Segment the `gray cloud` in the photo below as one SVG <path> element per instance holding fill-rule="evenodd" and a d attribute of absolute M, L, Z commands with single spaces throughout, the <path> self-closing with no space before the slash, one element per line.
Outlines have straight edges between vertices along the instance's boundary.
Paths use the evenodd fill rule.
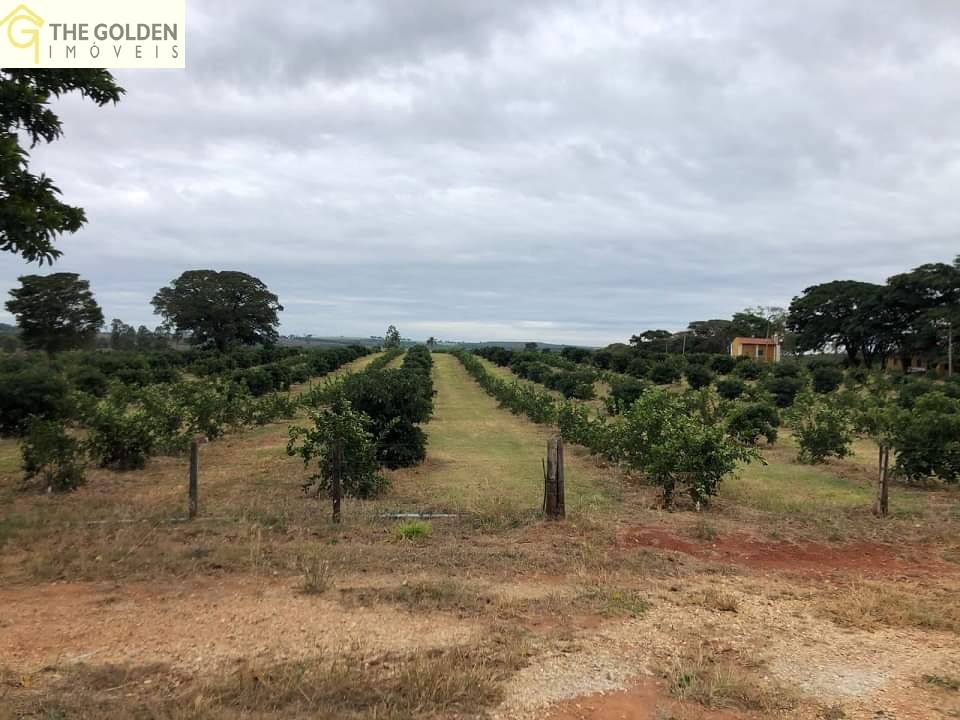
<path fill-rule="evenodd" d="M 960 129 L 960 5 L 948 0 L 821 0 L 800 5 L 749 0 L 730 2 L 436 2 L 404 0 L 350 3 L 292 1 L 266 11 L 260 2 L 190 4 L 186 70 L 118 72 L 129 94 L 117 108 L 98 109 L 71 97 L 57 102 L 67 130 L 64 140 L 34 152 L 34 164 L 52 174 L 69 199 L 87 208 L 90 225 L 61 243 L 66 255 L 56 267 L 88 276 L 109 317 L 153 324 L 148 302 L 154 291 L 186 268 L 237 268 L 258 275 L 282 297 L 284 332 L 378 334 L 392 321 L 409 335 L 475 339 L 528 338 L 596 343 L 620 340 L 647 326 L 678 328 L 695 319 L 726 316 L 749 304 L 785 304 L 808 284 L 845 277 L 875 280 L 923 262 L 952 258 L 957 252 Z M 9 288 L 28 265 L 0 257 L 0 287 Z"/>

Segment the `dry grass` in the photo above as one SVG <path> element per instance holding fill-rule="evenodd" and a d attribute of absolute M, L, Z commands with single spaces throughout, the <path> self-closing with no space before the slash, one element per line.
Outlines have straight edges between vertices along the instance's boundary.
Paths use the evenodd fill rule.
<path fill-rule="evenodd" d="M 672 664 L 662 670 L 671 694 L 680 700 L 694 702 L 709 708 L 735 708 L 749 711 L 770 712 L 787 711 L 796 707 L 799 701 L 797 692 L 760 677 L 724 656 L 701 645 L 690 646 L 673 658 Z"/>
<path fill-rule="evenodd" d="M 357 604 L 368 607 L 382 602 L 398 605 L 412 612 L 434 612 L 438 611 L 464 613 L 478 613 L 493 603 L 493 598 L 476 589 L 451 580 L 435 582 L 411 582 L 389 587 L 372 587 L 342 588 L 341 599 L 346 605 Z"/>
<path fill-rule="evenodd" d="M 316 548 L 311 551 L 305 552 L 300 558 L 300 568 L 304 578 L 303 591 L 308 594 L 321 594 L 325 592 L 331 587 L 333 580 L 333 574 L 329 561 Z"/>
<path fill-rule="evenodd" d="M 695 524 L 691 530 L 691 535 L 696 539 L 707 542 L 713 542 L 719 537 L 719 533 L 714 525 L 713 525 L 706 520 L 701 518 Z"/>
<path fill-rule="evenodd" d="M 4 705 L 10 717 L 67 718 L 82 720 L 126 720 L 139 717 L 160 720 L 259 718 L 265 717 L 338 719 L 371 718 L 394 720 L 474 715 L 496 704 L 501 698 L 501 682 L 526 663 L 526 649 L 511 638 L 500 638 L 481 646 L 371 658 L 356 650 L 294 662 L 269 664 L 244 663 L 228 674 L 197 678 L 180 676 L 163 667 L 76 666 L 58 669 L 55 681 L 42 688 L 20 688 Z"/>
<path fill-rule="evenodd" d="M 950 675 L 943 675 L 927 674 L 922 677 L 923 682 L 929 685 L 946 690 L 956 692 L 960 692 L 960 678 Z"/>
<path fill-rule="evenodd" d="M 691 594 L 688 598 L 689 603 L 703 607 L 707 609 L 719 612 L 727 612 L 736 613 L 739 609 L 739 601 L 736 595 L 713 587 L 710 587 Z"/>
<path fill-rule="evenodd" d="M 510 616 L 529 620 L 537 618 L 549 618 L 567 620 L 579 615 L 595 615 L 605 617 L 639 617 L 646 613 L 652 605 L 642 595 L 631 589 L 617 588 L 601 585 L 595 585 L 572 590 L 560 590 L 538 597 L 501 603 L 498 610 L 505 616 Z"/>
<path fill-rule="evenodd" d="M 912 628 L 960 633 L 960 598 L 955 592 L 939 589 L 930 589 L 915 585 L 900 587 L 872 582 L 862 581 L 845 588 L 831 597 L 818 603 L 819 610 L 837 624 L 868 630 L 883 626 Z"/>

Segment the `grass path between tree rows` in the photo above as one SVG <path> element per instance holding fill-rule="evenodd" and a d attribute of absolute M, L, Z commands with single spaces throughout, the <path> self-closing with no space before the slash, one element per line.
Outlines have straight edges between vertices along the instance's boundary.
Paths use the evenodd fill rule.
<path fill-rule="evenodd" d="M 427 461 L 419 467 L 396 473 L 394 495 L 404 505 L 417 504 L 421 507 L 441 508 L 470 512 L 534 512 L 541 507 L 543 490 L 542 461 L 545 455 L 549 431 L 503 409 L 473 380 L 454 356 L 434 353 L 435 414 L 425 429 L 429 439 Z M 566 455 L 567 511 L 582 511 L 606 506 L 613 488 L 603 481 L 603 472 L 589 458 L 570 447 Z"/>

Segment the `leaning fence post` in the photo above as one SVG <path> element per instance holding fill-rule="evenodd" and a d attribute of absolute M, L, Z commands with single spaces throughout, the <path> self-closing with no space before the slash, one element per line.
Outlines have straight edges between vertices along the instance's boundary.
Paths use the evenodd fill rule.
<path fill-rule="evenodd" d="M 333 471 L 331 481 L 332 509 L 332 522 L 339 524 L 341 521 L 342 472 L 343 458 L 343 441 L 341 437 L 335 441 Z"/>
<path fill-rule="evenodd" d="M 190 519 L 196 518 L 198 511 L 198 483 L 199 461 L 199 442 L 196 438 L 191 441 L 190 450 L 189 480 L 188 489 L 188 515 Z"/>

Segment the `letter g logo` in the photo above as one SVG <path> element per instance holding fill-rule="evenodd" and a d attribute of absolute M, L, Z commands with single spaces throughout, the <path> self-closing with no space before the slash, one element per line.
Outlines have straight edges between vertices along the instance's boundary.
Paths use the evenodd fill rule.
<path fill-rule="evenodd" d="M 7 36 L 9 40 L 15 47 L 25 49 L 33 47 L 34 51 L 34 63 L 39 65 L 40 39 L 39 28 L 44 25 L 44 20 L 24 5 L 22 4 L 0 21 L 0 27 L 7 25 Z"/>

